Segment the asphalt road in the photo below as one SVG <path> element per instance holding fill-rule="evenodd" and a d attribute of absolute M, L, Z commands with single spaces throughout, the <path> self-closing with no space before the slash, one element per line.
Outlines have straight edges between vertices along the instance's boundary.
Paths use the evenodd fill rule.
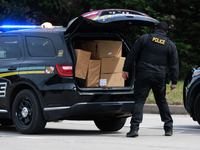
<path fill-rule="evenodd" d="M 15 126 L 5 127 L 0 126 L 0 150 L 23 150 L 21 149 L 30 150 L 130 150 L 172 150 L 199 150 L 200 148 L 199 137 L 200 139 L 200 126 L 189 117 L 189 115 L 172 115 L 174 122 L 174 134 L 172 137 L 168 137 L 164 136 L 163 124 L 160 120 L 160 116 L 157 114 L 145 114 L 143 122 L 140 127 L 139 133 L 139 137 L 135 138 L 128 138 L 124 135 L 129 131 L 129 125 L 130 119 L 129 117 L 124 127 L 120 131 L 116 132 L 102 132 L 98 130 L 92 121 L 72 121 L 52 122 L 48 123 L 45 129 L 41 134 L 35 135 L 26 135 L 18 133 L 14 127 Z"/>

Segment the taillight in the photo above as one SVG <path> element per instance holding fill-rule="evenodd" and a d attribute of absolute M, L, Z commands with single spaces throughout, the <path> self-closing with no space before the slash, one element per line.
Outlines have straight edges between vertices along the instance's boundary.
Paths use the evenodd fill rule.
<path fill-rule="evenodd" d="M 62 76 L 69 76 L 69 77 L 73 76 L 72 68 L 72 64 L 57 64 L 56 66 L 58 73 Z"/>

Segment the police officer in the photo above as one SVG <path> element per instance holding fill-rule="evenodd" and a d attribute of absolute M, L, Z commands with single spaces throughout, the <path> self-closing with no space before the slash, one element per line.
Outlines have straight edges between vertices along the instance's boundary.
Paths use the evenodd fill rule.
<path fill-rule="evenodd" d="M 130 132 L 127 133 L 126 137 L 137 137 L 138 135 L 139 125 L 142 121 L 143 115 L 143 108 L 145 101 L 148 96 L 150 89 L 152 89 L 155 99 L 157 105 L 160 113 L 161 119 L 164 123 L 165 136 L 171 136 L 173 133 L 173 122 L 168 105 L 165 98 L 166 92 L 166 76 L 167 72 L 166 65 L 168 65 L 170 73 L 171 81 L 172 81 L 171 90 L 175 89 L 178 79 L 179 67 L 178 60 L 178 56 L 176 47 L 174 43 L 165 36 L 168 31 L 168 26 L 166 22 L 160 22 L 152 33 L 142 35 L 134 44 L 131 50 L 128 54 L 125 61 L 122 74 L 122 77 L 125 81 L 129 76 L 129 71 L 134 61 L 136 62 L 136 68 L 137 72 L 136 75 L 136 79 L 134 87 L 134 97 L 135 103 L 132 110 L 132 116 L 131 121 Z"/>

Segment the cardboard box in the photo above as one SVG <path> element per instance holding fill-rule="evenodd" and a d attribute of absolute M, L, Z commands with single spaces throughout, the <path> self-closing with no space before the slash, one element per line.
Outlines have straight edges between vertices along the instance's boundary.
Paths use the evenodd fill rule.
<path fill-rule="evenodd" d="M 100 77 L 99 86 L 102 87 L 124 87 L 124 81 L 122 77 L 122 73 L 114 73 L 112 74 L 101 74 Z"/>
<path fill-rule="evenodd" d="M 101 73 L 121 73 L 124 65 L 125 57 L 114 57 L 110 58 L 101 58 Z"/>
<path fill-rule="evenodd" d="M 99 87 L 99 83 L 100 71 L 100 62 L 102 61 L 98 60 L 90 60 L 88 70 L 87 76 L 85 84 L 85 87 Z"/>
<path fill-rule="evenodd" d="M 86 77 L 88 69 L 90 58 L 91 56 L 91 52 L 86 51 L 79 49 L 73 49 L 75 50 L 76 58 L 76 64 L 75 71 L 75 75 L 77 78 L 86 79 Z"/>
<path fill-rule="evenodd" d="M 82 46 L 80 47 L 82 47 L 86 50 L 91 52 L 92 53 L 91 56 L 92 59 L 100 59 L 104 57 L 121 57 L 122 53 L 122 42 L 120 41 L 107 41 L 101 40 L 98 40 L 94 41 L 82 41 Z"/>

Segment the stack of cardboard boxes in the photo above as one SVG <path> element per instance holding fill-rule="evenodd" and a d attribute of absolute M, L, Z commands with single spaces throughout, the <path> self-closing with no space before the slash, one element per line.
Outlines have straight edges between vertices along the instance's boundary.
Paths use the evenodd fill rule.
<path fill-rule="evenodd" d="M 107 41 L 99 40 L 97 41 L 81 41 L 81 48 L 82 46 L 84 50 L 76 49 L 75 50 L 77 58 L 76 68 L 75 73 L 76 77 L 84 79 L 86 79 L 85 86 L 86 87 L 123 87 L 124 85 L 124 80 L 123 80 L 121 75 L 123 66 L 125 59 L 124 57 L 121 57 L 122 53 L 122 42 L 118 41 Z"/>

